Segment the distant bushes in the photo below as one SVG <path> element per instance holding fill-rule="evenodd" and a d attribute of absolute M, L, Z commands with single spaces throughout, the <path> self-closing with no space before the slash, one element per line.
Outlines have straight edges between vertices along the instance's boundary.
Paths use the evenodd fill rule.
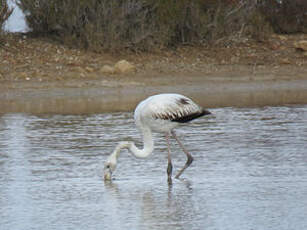
<path fill-rule="evenodd" d="M 3 26 L 5 22 L 11 14 L 13 10 L 14 9 L 9 9 L 7 4 L 6 0 L 0 0 L 0 35 L 3 31 Z"/>
<path fill-rule="evenodd" d="M 307 33 L 307 0 L 284 0 L 280 1 L 274 0 L 266 0 L 260 6 L 261 12 L 271 24 L 275 32 L 280 33 L 295 33 L 300 32 Z"/>
<path fill-rule="evenodd" d="M 213 41 L 224 40 L 234 35 L 244 36 L 249 35 L 259 39 L 268 31 L 269 23 L 276 31 L 285 32 L 280 29 L 282 24 L 279 18 L 282 11 L 270 5 L 274 0 L 263 1 L 251 0 L 147 0 L 29 0 L 20 0 L 19 4 L 25 13 L 27 22 L 34 33 L 47 35 L 59 39 L 64 43 L 71 46 L 79 46 L 96 50 L 103 49 L 120 49 L 125 48 L 141 50 L 164 47 L 175 46 L 179 44 L 206 43 Z M 301 2 L 306 5 L 303 0 L 283 0 L 283 2 Z M 295 9 L 301 12 L 303 9 Z"/>

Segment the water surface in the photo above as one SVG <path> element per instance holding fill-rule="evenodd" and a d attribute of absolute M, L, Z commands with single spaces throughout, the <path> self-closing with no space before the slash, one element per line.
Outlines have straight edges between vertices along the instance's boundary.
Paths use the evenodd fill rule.
<path fill-rule="evenodd" d="M 232 108 L 212 109 L 214 116 L 201 118 L 178 130 L 178 135 L 192 154 L 195 160 L 190 168 L 182 175 L 182 180 L 174 180 L 172 186 L 168 186 L 166 178 L 167 154 L 165 142 L 161 134 L 155 134 L 156 146 L 153 156 L 143 160 L 135 159 L 125 151 L 121 155 L 113 183 L 104 183 L 102 179 L 103 162 L 120 140 L 134 140 L 141 146 L 140 135 L 135 129 L 132 113 L 111 113 L 92 115 L 47 115 L 39 116 L 20 114 L 5 114 L 0 117 L 0 230 L 41 229 L 194 229 L 271 229 L 278 230 L 307 229 L 307 106 L 292 106 L 290 107 Z M 185 162 L 185 157 L 173 139 L 172 154 L 175 173 Z"/>

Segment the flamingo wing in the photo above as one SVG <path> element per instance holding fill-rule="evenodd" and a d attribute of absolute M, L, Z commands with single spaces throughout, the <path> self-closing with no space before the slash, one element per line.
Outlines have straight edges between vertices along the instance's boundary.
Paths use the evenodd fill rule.
<path fill-rule="evenodd" d="M 146 116 L 150 116 L 154 119 L 157 119 L 169 121 L 183 123 L 188 122 L 194 119 L 211 113 L 209 111 L 204 109 L 195 103 L 190 99 L 182 95 L 178 94 L 161 94 L 149 98 L 145 106 L 144 115 Z"/>

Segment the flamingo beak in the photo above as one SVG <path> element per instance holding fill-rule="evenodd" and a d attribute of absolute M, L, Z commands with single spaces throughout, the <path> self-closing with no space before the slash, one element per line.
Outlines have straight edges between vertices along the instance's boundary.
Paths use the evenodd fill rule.
<path fill-rule="evenodd" d="M 110 169 L 105 169 L 104 172 L 104 180 L 107 181 L 111 181 L 112 177 L 112 173 Z"/>

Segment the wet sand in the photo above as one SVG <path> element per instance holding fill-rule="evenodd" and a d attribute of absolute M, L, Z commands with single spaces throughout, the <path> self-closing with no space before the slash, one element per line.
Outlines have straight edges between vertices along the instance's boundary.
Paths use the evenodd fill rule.
<path fill-rule="evenodd" d="M 208 108 L 233 106 L 238 107 L 270 106 L 290 104 L 307 104 L 307 78 L 303 74 L 299 74 L 294 77 L 281 77 L 277 79 L 268 75 L 259 75 L 241 76 L 233 77 L 233 74 L 229 73 L 224 75 L 206 76 L 197 75 L 193 76 L 169 76 L 165 77 L 162 75 L 154 77 L 134 76 L 111 78 L 106 78 L 93 80 L 69 82 L 57 82 L 41 83 L 25 82 L 17 84 L 7 84 L 1 86 L 0 97 L 0 103 L 1 113 L 63 114 L 82 114 L 125 111 L 133 111 L 138 102 L 146 97 L 154 94 L 170 92 L 180 93 L 188 96 L 192 98 L 201 105 Z"/>

